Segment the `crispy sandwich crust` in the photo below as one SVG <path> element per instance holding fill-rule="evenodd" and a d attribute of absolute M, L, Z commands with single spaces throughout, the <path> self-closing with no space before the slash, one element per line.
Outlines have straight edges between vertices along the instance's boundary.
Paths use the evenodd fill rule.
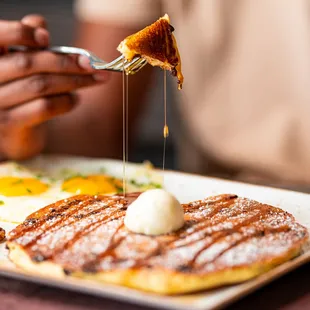
<path fill-rule="evenodd" d="M 181 60 L 175 38 L 172 33 L 174 29 L 170 24 L 169 16 L 166 14 L 165 16 L 160 18 L 156 22 L 136 33 L 125 38 L 119 45 L 117 49 L 122 53 L 127 60 L 131 60 L 138 55 L 146 59 L 148 63 L 154 66 L 158 66 L 165 70 L 170 70 L 172 74 L 177 76 L 179 87 L 181 90 L 184 78 L 181 69 Z"/>
<path fill-rule="evenodd" d="M 4 240 L 5 238 L 5 230 L 0 227 L 0 242 Z"/>
<path fill-rule="evenodd" d="M 220 195 L 183 205 L 185 216 L 185 226 L 176 233 L 154 237 L 131 233 L 122 225 L 127 206 L 139 195 L 133 194 L 127 197 L 117 196 L 110 197 L 81 195 L 69 198 L 46 207 L 29 216 L 25 222 L 9 233 L 8 244 L 10 259 L 18 266 L 28 271 L 45 275 L 63 277 L 69 274 L 75 276 L 100 282 L 108 282 L 162 294 L 176 294 L 195 291 L 248 280 L 290 259 L 299 254 L 308 237 L 308 230 L 297 223 L 291 215 L 277 208 L 233 195 Z"/>

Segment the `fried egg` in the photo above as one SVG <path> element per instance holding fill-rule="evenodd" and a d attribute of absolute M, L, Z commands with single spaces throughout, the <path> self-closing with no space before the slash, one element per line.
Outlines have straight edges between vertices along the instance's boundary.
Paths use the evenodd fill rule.
<path fill-rule="evenodd" d="M 27 216 L 43 207 L 61 199 L 64 199 L 77 194 L 88 194 L 92 195 L 103 194 L 115 194 L 123 191 L 122 172 L 122 164 L 117 165 L 117 170 L 109 170 L 111 166 L 107 160 L 91 159 L 84 159 L 79 157 L 47 155 L 42 155 L 35 158 L 21 163 L 9 162 L 0 163 L 0 221 L 18 224 L 25 220 Z M 160 187 L 160 182 L 154 178 L 156 174 L 149 165 L 136 165 L 130 173 L 130 164 L 129 166 L 126 185 L 126 192 L 143 191 L 152 188 L 156 188 Z"/>
<path fill-rule="evenodd" d="M 8 197 L 13 196 L 23 196 L 36 195 L 40 194 L 44 192 L 48 189 L 48 185 L 35 178 L 25 178 L 8 176 L 6 177 L 0 177 L 0 195 L 3 195 Z"/>
<path fill-rule="evenodd" d="M 104 175 L 91 175 L 85 176 L 81 175 L 81 176 L 72 177 L 64 181 L 62 185 L 62 190 L 74 194 L 88 194 L 92 195 L 103 194 L 113 194 L 118 192 L 122 192 L 123 188 L 121 181 L 112 177 Z"/>
<path fill-rule="evenodd" d="M 46 176 L 45 176 L 40 172 L 36 170 L 28 169 L 24 166 L 11 162 L 7 162 L 0 165 L 0 221 L 15 223 L 20 223 L 31 213 L 57 200 L 69 197 L 69 193 L 62 192 L 58 183 L 60 182 L 53 182 Z"/>

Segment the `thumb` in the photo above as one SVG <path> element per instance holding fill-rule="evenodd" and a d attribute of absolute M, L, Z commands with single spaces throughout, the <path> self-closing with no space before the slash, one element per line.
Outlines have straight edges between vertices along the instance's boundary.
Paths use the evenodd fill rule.
<path fill-rule="evenodd" d="M 47 25 L 46 21 L 44 17 L 40 15 L 32 14 L 33 15 L 28 15 L 22 18 L 21 22 L 26 25 L 30 26 L 34 28 L 42 28 L 47 29 Z"/>

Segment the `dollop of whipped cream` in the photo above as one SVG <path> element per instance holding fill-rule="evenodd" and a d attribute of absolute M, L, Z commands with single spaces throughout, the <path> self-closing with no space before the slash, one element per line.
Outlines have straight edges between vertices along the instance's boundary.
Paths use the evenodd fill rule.
<path fill-rule="evenodd" d="M 158 235 L 170 233 L 179 229 L 184 225 L 184 211 L 179 201 L 170 193 L 162 189 L 151 189 L 153 190 L 148 190 L 143 193 L 128 207 L 124 221 L 126 227 L 131 231 L 136 233 L 140 233 L 148 235 Z"/>

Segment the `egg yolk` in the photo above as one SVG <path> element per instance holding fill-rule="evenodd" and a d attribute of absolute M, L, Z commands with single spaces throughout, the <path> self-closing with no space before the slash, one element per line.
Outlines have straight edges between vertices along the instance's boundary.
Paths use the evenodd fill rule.
<path fill-rule="evenodd" d="M 46 191 L 48 187 L 49 186 L 36 179 L 32 178 L 7 177 L 1 177 L 0 180 L 0 194 L 6 196 L 22 196 L 35 195 L 40 194 Z"/>
<path fill-rule="evenodd" d="M 122 185 L 121 181 L 104 175 L 91 175 L 86 177 L 80 176 L 71 178 L 65 181 L 62 185 L 62 190 L 68 192 L 76 194 L 88 194 L 92 195 L 101 194 L 108 194 L 115 193 L 122 189 Z"/>

